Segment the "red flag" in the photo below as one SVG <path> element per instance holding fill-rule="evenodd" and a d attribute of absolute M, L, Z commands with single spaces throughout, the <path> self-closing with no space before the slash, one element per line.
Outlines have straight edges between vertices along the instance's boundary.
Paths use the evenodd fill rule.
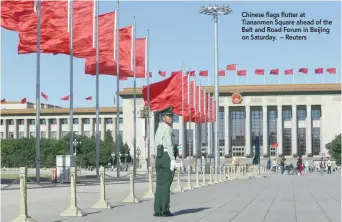
<path fill-rule="evenodd" d="M 132 25 L 128 27 L 124 27 L 119 30 L 120 44 L 120 76 L 125 76 L 132 77 L 133 75 L 131 64 L 132 57 L 132 30 L 133 32 Z M 117 67 L 117 63 L 114 59 L 114 45 L 112 48 L 110 45 L 111 50 L 100 53 L 99 64 L 99 73 L 107 75 L 117 75 L 116 71 Z M 86 59 L 85 70 L 85 74 L 96 75 L 96 57 L 90 57 Z M 114 35 L 111 40 L 114 41 Z M 100 46 L 100 52 L 101 50 L 101 44 Z M 105 47 L 109 46 L 102 46 Z"/>
<path fill-rule="evenodd" d="M 48 96 L 43 92 L 41 92 L 41 96 L 47 101 L 48 101 Z"/>
<path fill-rule="evenodd" d="M 316 68 L 315 70 L 315 74 L 323 74 L 323 70 L 325 69 L 322 68 Z"/>
<path fill-rule="evenodd" d="M 278 143 L 276 143 L 278 142 L 274 143 L 273 142 L 272 147 L 277 148 L 278 148 Z"/>
<path fill-rule="evenodd" d="M 300 67 L 299 72 L 304 74 L 308 74 L 308 68 L 301 68 Z"/>
<path fill-rule="evenodd" d="M 293 75 L 293 69 L 287 69 L 284 71 L 285 75 Z"/>
<path fill-rule="evenodd" d="M 22 104 L 26 103 L 26 97 L 22 99 L 21 102 Z"/>
<path fill-rule="evenodd" d="M 1 102 L 2 103 L 6 103 L 6 99 L 2 99 Z"/>
<path fill-rule="evenodd" d="M 2 27 L 9 30 L 15 31 L 19 31 L 22 27 L 22 23 L 25 22 L 26 18 L 32 16 L 30 15 L 34 13 L 34 1 L 32 0 L 2 0 L 1 3 L 1 27 Z"/>
<path fill-rule="evenodd" d="M 68 96 L 63 97 L 59 100 L 65 100 L 66 101 L 70 99 L 70 98 L 69 94 Z"/>
<path fill-rule="evenodd" d="M 90 97 L 86 97 L 85 100 L 92 100 L 92 96 L 88 96 Z"/>
<path fill-rule="evenodd" d="M 175 75 L 173 75 L 166 79 L 149 85 L 150 93 L 150 109 L 153 110 L 162 110 L 167 108 L 171 106 L 175 106 L 177 103 L 181 103 L 182 100 L 181 87 L 179 87 L 180 82 L 182 82 L 182 71 L 180 71 Z M 147 104 L 147 86 L 144 86 L 142 90 L 143 98 L 146 106 Z"/>
<path fill-rule="evenodd" d="M 152 77 L 152 72 L 149 72 L 149 77 Z"/>
<path fill-rule="evenodd" d="M 330 74 L 336 74 L 336 68 L 327 68 L 326 71 Z"/>
<path fill-rule="evenodd" d="M 40 48 L 42 53 L 65 54 L 70 54 L 70 35 L 68 31 L 68 1 L 42 1 L 41 6 L 41 27 L 40 31 L 41 39 L 41 44 Z M 74 1 L 73 6 L 73 19 L 74 57 L 82 58 L 96 51 L 92 50 L 93 37 L 93 10 L 94 8 L 93 1 Z M 19 37 L 18 54 L 35 53 L 37 48 L 37 13 L 32 13 L 30 18 L 23 24 L 20 30 Z"/>
<path fill-rule="evenodd" d="M 208 71 L 206 70 L 201 70 L 203 71 L 199 71 L 199 76 L 208 76 Z"/>
<path fill-rule="evenodd" d="M 216 120 L 216 102 L 214 99 L 213 104 L 213 122 L 217 121 Z"/>
<path fill-rule="evenodd" d="M 264 75 L 265 70 L 263 69 L 255 69 L 255 74 L 258 75 Z"/>
<path fill-rule="evenodd" d="M 128 80 L 128 77 L 124 76 L 121 76 L 120 74 L 119 80 Z"/>
<path fill-rule="evenodd" d="M 218 73 L 219 76 L 225 76 L 225 70 L 219 70 Z"/>
<path fill-rule="evenodd" d="M 195 71 L 187 71 L 186 74 L 187 75 L 191 76 L 195 76 Z"/>
<path fill-rule="evenodd" d="M 229 64 L 231 65 L 227 65 L 227 70 L 230 70 L 235 71 L 237 67 L 237 65 L 235 64 Z"/>
<path fill-rule="evenodd" d="M 247 74 L 247 70 L 238 70 L 237 73 L 238 76 L 246 76 Z"/>
<path fill-rule="evenodd" d="M 194 96 L 193 94 L 195 85 L 194 81 L 190 81 L 190 85 L 188 81 L 189 76 L 185 76 L 184 78 L 183 76 L 183 89 L 184 95 L 182 101 L 182 88 L 181 86 L 180 88 L 178 83 L 177 93 L 176 93 L 179 97 L 178 101 L 177 102 L 173 107 L 174 107 L 173 113 L 177 114 L 178 115 L 183 115 L 184 121 L 184 122 L 188 122 L 190 121 L 195 122 L 196 117 L 195 117 Z M 184 114 L 182 111 L 182 102 L 184 106 Z M 190 104 L 187 104 L 189 100 Z"/>
<path fill-rule="evenodd" d="M 279 75 L 279 69 L 271 69 L 270 72 L 271 75 Z"/>
<path fill-rule="evenodd" d="M 146 76 L 146 64 L 147 60 L 146 55 L 147 39 L 145 38 L 137 38 L 135 42 L 136 44 L 136 78 L 145 78 Z"/>
<path fill-rule="evenodd" d="M 159 70 L 158 74 L 163 77 L 167 76 L 166 75 L 166 71 L 163 71 Z"/>

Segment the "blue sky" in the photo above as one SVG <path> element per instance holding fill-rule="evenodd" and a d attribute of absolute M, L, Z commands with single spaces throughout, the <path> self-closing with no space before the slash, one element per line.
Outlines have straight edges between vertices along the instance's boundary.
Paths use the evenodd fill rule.
<path fill-rule="evenodd" d="M 220 18 L 219 29 L 219 69 L 224 69 L 227 64 L 238 64 L 238 68 L 248 70 L 248 84 L 264 84 L 264 77 L 254 75 L 254 69 L 262 68 L 266 69 L 266 75 L 272 68 L 280 68 L 281 77 L 267 75 L 266 84 L 292 84 L 293 76 L 284 76 L 283 69 L 293 68 L 296 72 L 300 67 L 309 68 L 310 73 L 306 75 L 295 72 L 295 83 L 323 83 L 323 75 L 312 74 L 315 68 L 322 68 L 337 67 L 337 75 L 324 74 L 324 83 L 330 83 L 341 82 L 341 2 L 230 2 L 233 12 L 229 15 Z M 137 38 L 146 36 L 146 30 L 150 28 L 150 71 L 154 73 L 153 81 L 159 81 L 163 78 L 157 75 L 158 69 L 170 72 L 180 70 L 183 60 L 185 69 L 209 70 L 209 78 L 196 78 L 203 84 L 213 84 L 214 57 L 214 26 L 211 17 L 202 15 L 197 12 L 202 5 L 214 4 L 216 2 L 121 2 L 120 27 L 131 25 L 135 14 L 137 22 Z M 284 40 L 272 41 L 249 41 L 241 40 L 241 15 L 243 11 L 256 13 L 269 11 L 274 13 L 287 12 L 306 12 L 306 19 L 327 19 L 333 21 L 329 34 L 304 33 L 309 37 L 307 41 L 288 41 Z M 18 34 L 14 32 L 1 29 L 2 51 L 1 49 L 2 63 L 1 70 L 2 76 L 1 97 L 9 101 L 18 101 L 25 97 L 31 102 L 35 101 L 36 54 L 24 55 L 17 55 Z M 49 103 L 66 107 L 70 106 L 68 101 L 59 101 L 60 98 L 69 94 L 69 57 L 65 55 L 54 55 L 42 54 L 41 59 L 41 91 L 49 94 Z M 84 75 L 84 60 L 74 58 L 74 107 L 95 107 L 95 77 Z M 113 99 L 116 88 L 116 77 L 108 76 L 100 76 L 100 106 L 113 106 Z M 224 77 L 220 77 L 220 85 L 237 85 L 247 84 L 247 78 L 243 77 L 236 78 L 235 73 L 230 71 Z M 107 2 L 100 2 L 100 14 L 116 10 L 116 2 Z M 122 81 L 120 88 L 133 86 L 133 81 Z M 83 98 L 93 95 L 93 101 L 87 101 Z M 145 80 L 138 80 L 138 86 L 145 85 Z"/>

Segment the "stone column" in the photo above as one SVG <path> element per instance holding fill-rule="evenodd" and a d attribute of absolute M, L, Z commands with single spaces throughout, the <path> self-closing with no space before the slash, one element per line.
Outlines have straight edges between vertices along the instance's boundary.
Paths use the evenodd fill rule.
<path fill-rule="evenodd" d="M 229 117 L 230 119 L 229 110 L 229 106 L 225 106 L 224 109 L 224 118 L 225 124 L 224 122 L 225 130 L 225 149 L 224 154 L 227 155 L 229 154 L 230 144 L 230 139 L 229 122 Z"/>
<path fill-rule="evenodd" d="M 246 113 L 245 122 L 245 154 L 246 156 L 250 154 L 251 154 L 251 135 L 250 128 L 251 124 L 250 117 L 250 106 L 245 106 L 245 115 Z"/>
<path fill-rule="evenodd" d="M 8 120 L 7 119 L 3 119 L 3 125 L 4 123 L 3 127 L 4 131 L 3 135 L 3 139 L 7 139 L 8 137 Z"/>
<path fill-rule="evenodd" d="M 297 145 L 297 109 L 296 105 L 292 105 L 292 154 L 297 154 L 298 156 Z"/>
<path fill-rule="evenodd" d="M 14 119 L 14 138 L 17 139 L 19 138 L 18 133 L 19 130 L 18 123 L 17 119 Z"/>
<path fill-rule="evenodd" d="M 27 128 L 29 128 L 28 123 L 28 119 L 24 119 L 24 137 L 27 138 L 28 137 L 28 133 L 29 129 Z"/>
<path fill-rule="evenodd" d="M 51 124 L 48 118 L 46 119 L 47 131 L 47 138 L 50 139 L 51 139 Z"/>
<path fill-rule="evenodd" d="M 104 137 L 106 132 L 106 127 L 105 118 L 101 118 L 101 125 L 102 123 L 101 128 L 101 138 L 99 138 L 103 141 L 104 141 Z"/>
<path fill-rule="evenodd" d="M 263 149 L 263 155 L 267 155 L 268 153 L 268 149 L 270 144 L 268 144 L 268 120 L 267 105 L 266 105 L 262 107 L 263 111 L 263 147 L 262 145 Z"/>
<path fill-rule="evenodd" d="M 321 105 L 321 110 L 320 125 L 320 155 L 323 155 L 321 154 L 326 152 L 324 140 L 324 129 L 323 124 L 325 117 L 324 118 L 323 108 L 324 105 Z"/>
<path fill-rule="evenodd" d="M 307 116 L 306 121 L 307 119 L 306 134 L 306 154 L 312 154 L 312 123 L 311 110 L 311 106 L 310 104 L 306 106 L 307 108 Z"/>
<path fill-rule="evenodd" d="M 277 156 L 283 153 L 283 129 L 282 122 L 283 124 L 282 113 L 282 106 L 280 105 L 278 106 L 277 107 L 277 140 L 278 146 L 276 152 Z"/>
<path fill-rule="evenodd" d="M 91 117 L 90 120 L 90 137 L 95 136 L 94 131 L 94 118 Z"/>
<path fill-rule="evenodd" d="M 57 127 L 57 139 L 61 139 L 61 119 L 59 118 L 56 119 Z"/>
<path fill-rule="evenodd" d="M 84 131 L 83 125 L 82 118 L 78 118 L 78 125 L 79 129 L 78 127 L 79 131 L 78 133 L 80 134 L 78 135 L 83 135 L 83 131 Z"/>

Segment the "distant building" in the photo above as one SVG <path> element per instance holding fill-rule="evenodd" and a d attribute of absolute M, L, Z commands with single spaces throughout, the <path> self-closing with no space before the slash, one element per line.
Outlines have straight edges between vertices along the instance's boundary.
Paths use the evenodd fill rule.
<path fill-rule="evenodd" d="M 291 157 L 296 155 L 311 156 L 328 155 L 325 145 L 335 138 L 335 136 L 341 133 L 341 84 L 292 84 L 280 85 L 252 85 L 230 86 L 220 86 L 220 105 L 218 121 L 219 127 L 218 137 L 221 156 L 249 157 L 253 156 L 254 149 L 253 144 L 253 136 L 260 135 L 261 156 L 269 156 L 273 157 L 281 155 Z M 174 120 L 174 142 L 184 146 L 182 156 L 186 157 L 195 153 L 204 152 L 212 155 L 214 145 L 208 139 L 208 124 L 201 124 L 196 126 L 192 123 L 191 129 L 186 130 L 182 117 L 176 116 Z M 123 140 L 129 144 L 131 152 L 133 149 L 133 112 L 126 112 L 126 110 L 133 110 L 133 88 L 125 88 L 120 94 L 123 100 L 123 122 L 125 126 L 123 132 Z M 146 132 L 146 119 L 137 118 L 137 147 L 140 151 L 140 161 L 144 162 L 147 157 Z M 160 120 L 158 112 L 152 112 L 150 119 L 151 123 L 150 132 L 151 145 L 153 144 L 155 131 Z M 141 89 L 137 89 L 137 110 L 139 111 L 144 105 L 141 93 Z M 207 92 L 213 93 L 213 87 L 205 87 Z M 194 135 L 194 131 L 201 132 Z M 190 137 L 185 137 L 187 132 Z"/>
<path fill-rule="evenodd" d="M 1 120 L 0 139 L 9 138 L 36 137 L 36 128 L 35 124 L 36 114 L 35 104 L 30 102 L 23 104 L 20 102 L 6 102 L 1 104 Z M 69 116 L 69 108 L 63 108 L 47 104 L 41 104 L 40 121 L 41 138 L 61 139 L 69 133 L 69 125 L 70 121 Z M 95 136 L 96 109 L 92 107 L 93 108 L 74 108 L 73 121 L 73 130 L 75 134 L 89 136 L 87 137 Z M 103 141 L 105 131 L 110 130 L 115 141 L 116 129 L 116 108 L 112 107 L 100 107 L 99 121 L 100 137 Z M 122 110 L 120 107 L 120 117 L 119 121 L 120 127 L 120 132 L 122 135 Z"/>

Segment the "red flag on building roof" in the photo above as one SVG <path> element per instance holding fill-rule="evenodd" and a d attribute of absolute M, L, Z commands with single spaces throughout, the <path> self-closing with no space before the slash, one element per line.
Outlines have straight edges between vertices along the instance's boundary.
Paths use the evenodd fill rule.
<path fill-rule="evenodd" d="M 208 70 L 202 70 L 200 71 L 199 72 L 199 76 L 208 76 Z"/>
<path fill-rule="evenodd" d="M 149 72 L 149 77 L 152 77 L 152 72 Z"/>
<path fill-rule="evenodd" d="M 322 68 L 316 68 L 315 70 L 315 74 L 323 74 L 323 70 L 325 69 Z"/>
<path fill-rule="evenodd" d="M 2 99 L 1 102 L 2 103 L 6 103 L 6 99 Z"/>
<path fill-rule="evenodd" d="M 299 72 L 304 74 L 308 74 L 308 68 L 301 68 L 300 67 Z"/>
<path fill-rule="evenodd" d="M 336 68 L 327 68 L 326 71 L 330 74 L 336 74 Z"/>
<path fill-rule="evenodd" d="M 47 101 L 48 101 L 48 95 L 43 92 L 41 92 L 41 96 Z"/>
<path fill-rule="evenodd" d="M 86 97 L 85 100 L 92 100 L 92 96 L 88 96 L 90 97 Z"/>
<path fill-rule="evenodd" d="M 159 70 L 158 74 L 163 77 L 167 76 L 166 75 L 166 71 L 163 71 Z"/>
<path fill-rule="evenodd" d="M 63 97 L 59 100 L 63 100 L 66 101 L 70 99 L 70 98 L 69 94 L 68 96 Z"/>
<path fill-rule="evenodd" d="M 228 65 L 227 66 L 227 70 L 234 71 L 236 70 L 237 66 L 236 64 L 230 64 Z"/>
<path fill-rule="evenodd" d="M 247 74 L 247 70 L 238 70 L 237 72 L 237 76 L 246 76 Z"/>
<path fill-rule="evenodd" d="M 21 101 L 22 104 L 26 104 L 27 103 L 27 99 L 25 98 L 24 97 Z"/>
<path fill-rule="evenodd" d="M 271 69 L 270 72 L 271 75 L 278 75 L 279 73 L 279 69 Z"/>
<path fill-rule="evenodd" d="M 264 75 L 265 70 L 263 69 L 255 69 L 255 74 L 258 75 Z"/>
<path fill-rule="evenodd" d="M 218 73 L 219 76 L 225 76 L 225 70 L 219 70 Z"/>
<path fill-rule="evenodd" d="M 293 69 L 287 69 L 284 71 L 285 75 L 293 75 Z"/>
<path fill-rule="evenodd" d="M 186 75 L 192 76 L 195 76 L 195 71 L 194 70 L 192 71 L 188 71 L 187 70 Z"/>

